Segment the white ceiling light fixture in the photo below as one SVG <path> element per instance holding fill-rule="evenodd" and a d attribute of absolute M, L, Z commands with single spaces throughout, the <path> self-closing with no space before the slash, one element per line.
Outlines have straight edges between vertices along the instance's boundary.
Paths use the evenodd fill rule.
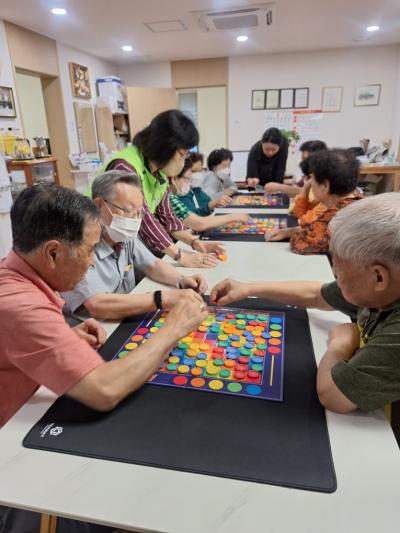
<path fill-rule="evenodd" d="M 237 36 L 236 40 L 239 42 L 246 42 L 248 40 L 248 36 L 246 35 L 241 35 Z"/>
<path fill-rule="evenodd" d="M 368 26 L 367 29 L 368 32 L 374 32 L 379 30 L 380 28 L 379 26 L 375 25 L 370 25 L 372 26 Z"/>
<path fill-rule="evenodd" d="M 130 45 L 124 45 L 120 48 L 125 52 L 131 52 L 133 49 L 134 48 Z"/>
<path fill-rule="evenodd" d="M 66 9 L 64 8 L 55 8 L 51 9 L 52 14 L 57 15 L 66 15 L 67 13 Z"/>

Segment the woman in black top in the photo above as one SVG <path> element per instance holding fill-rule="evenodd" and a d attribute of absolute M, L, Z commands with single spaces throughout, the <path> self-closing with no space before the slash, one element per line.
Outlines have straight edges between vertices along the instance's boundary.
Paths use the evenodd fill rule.
<path fill-rule="evenodd" d="M 248 156 L 247 167 L 247 183 L 249 187 L 255 187 L 259 185 L 265 186 L 265 184 L 272 181 L 282 183 L 285 171 L 288 154 L 288 139 L 276 128 L 270 128 L 264 132 L 261 140 L 256 143 L 251 149 Z"/>

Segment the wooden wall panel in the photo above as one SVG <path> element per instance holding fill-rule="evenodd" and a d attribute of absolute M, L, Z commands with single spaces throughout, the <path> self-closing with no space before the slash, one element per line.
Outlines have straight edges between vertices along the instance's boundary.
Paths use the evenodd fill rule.
<path fill-rule="evenodd" d="M 153 117 L 163 111 L 177 108 L 177 99 L 175 89 L 154 88 L 132 87 L 127 87 L 128 107 L 130 131 L 132 137 L 140 130 L 147 126 Z"/>
<path fill-rule="evenodd" d="M 212 58 L 210 59 L 171 61 L 172 85 L 175 89 L 188 88 L 193 88 L 217 86 L 228 86 L 228 58 Z"/>

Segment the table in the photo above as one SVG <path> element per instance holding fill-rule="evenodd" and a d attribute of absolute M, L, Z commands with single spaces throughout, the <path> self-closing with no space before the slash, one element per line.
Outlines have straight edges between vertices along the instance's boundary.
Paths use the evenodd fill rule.
<path fill-rule="evenodd" d="M 384 175 L 388 175 L 388 177 L 391 177 L 393 185 L 393 191 L 397 192 L 400 191 L 400 165 L 387 165 L 371 164 L 366 165 L 362 165 L 360 168 L 360 176 L 364 176 L 368 174 Z"/>
<path fill-rule="evenodd" d="M 400 454 L 390 428 L 381 410 L 369 414 L 353 413 L 348 415 L 326 414 L 338 483 L 338 490 L 332 494 L 323 494 L 193 474 L 27 449 L 20 442 L 31 427 L 44 413 L 55 399 L 55 395 L 42 387 L 31 399 L 0 431 L 0 504 L 105 524 L 136 531 L 182 533 L 258 533 L 262 531 L 268 533 L 362 533 L 392 533 L 400 520 L 398 497 L 400 486 Z M 217 268 L 203 271 L 210 286 L 228 276 L 246 280 L 312 279 L 331 280 L 333 276 L 327 260 L 324 256 L 307 257 L 292 254 L 286 243 L 242 243 L 226 242 L 228 262 L 219 264 Z M 315 353 L 318 362 L 325 350 L 327 330 L 346 319 L 341 313 L 310 310 L 309 315 Z M 144 279 L 135 291 L 152 290 L 159 285 Z M 118 327 L 118 322 L 107 322 L 106 328 L 109 335 Z M 186 274 L 195 270 L 179 269 Z"/>
<path fill-rule="evenodd" d="M 40 174 L 40 168 L 49 164 L 52 168 L 51 173 L 53 182 L 59 185 L 60 182 L 57 164 L 57 159 L 53 157 L 45 157 L 47 158 L 42 158 L 26 160 L 14 160 L 6 162 L 8 170 L 11 174 L 16 171 L 23 171 L 24 173 L 27 186 L 31 186 L 35 183 L 42 181 Z M 46 177 L 44 181 L 50 181 Z"/>

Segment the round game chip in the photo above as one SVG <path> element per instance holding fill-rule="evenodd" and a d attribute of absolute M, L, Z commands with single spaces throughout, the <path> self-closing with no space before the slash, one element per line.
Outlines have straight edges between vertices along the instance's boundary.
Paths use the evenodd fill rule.
<path fill-rule="evenodd" d="M 269 340 L 269 344 L 272 345 L 278 346 L 281 345 L 281 340 L 279 339 L 272 338 Z"/>
<path fill-rule="evenodd" d="M 240 336 L 238 335 L 230 335 L 229 339 L 232 341 L 238 341 L 240 340 Z"/>
<path fill-rule="evenodd" d="M 281 337 L 281 333 L 277 331 L 271 331 L 270 333 L 271 337 L 275 337 L 277 338 Z"/>
<path fill-rule="evenodd" d="M 229 359 L 225 361 L 224 366 L 228 368 L 231 368 L 235 366 L 235 362 L 236 361 L 232 360 Z"/>
<path fill-rule="evenodd" d="M 228 378 L 230 375 L 231 374 L 229 370 L 224 369 L 219 372 L 219 377 L 224 378 Z"/>
<path fill-rule="evenodd" d="M 268 349 L 268 352 L 272 354 L 279 354 L 281 352 L 280 348 L 272 346 L 271 345 Z"/>
<path fill-rule="evenodd" d="M 252 355 L 251 354 L 251 351 L 245 348 L 241 348 L 240 351 L 241 355 L 248 356 Z"/>
<path fill-rule="evenodd" d="M 282 326 L 279 324 L 271 324 L 270 327 L 271 330 L 276 330 L 278 331 L 282 329 Z"/>
<path fill-rule="evenodd" d="M 206 373 L 210 375 L 216 375 L 219 371 L 218 367 L 217 367 L 213 365 L 207 365 L 206 368 Z"/>
<path fill-rule="evenodd" d="M 149 330 L 147 329 L 149 328 L 140 328 L 137 330 L 137 334 L 142 335 L 143 335 L 147 334 Z"/>
<path fill-rule="evenodd" d="M 180 360 L 181 359 L 177 356 L 170 356 L 168 360 L 171 363 L 175 364 L 179 362 Z"/>
<path fill-rule="evenodd" d="M 207 361 L 205 360 L 197 360 L 195 363 L 195 365 L 196 367 L 203 368 L 207 366 Z"/>
<path fill-rule="evenodd" d="M 260 376 L 261 375 L 257 372 L 253 370 L 249 370 L 247 373 L 247 376 L 251 379 L 258 379 Z"/>
<path fill-rule="evenodd" d="M 177 349 L 173 349 L 171 353 L 172 356 L 176 356 L 179 357 L 183 355 L 183 352 L 181 350 Z"/>
<path fill-rule="evenodd" d="M 262 390 L 260 386 L 253 384 L 251 384 L 246 386 L 246 391 L 247 393 L 255 396 L 261 394 Z"/>
<path fill-rule="evenodd" d="M 125 346 L 125 347 L 127 350 L 131 350 L 135 349 L 138 345 L 137 343 L 127 343 Z"/>
<path fill-rule="evenodd" d="M 186 384 L 188 380 L 185 376 L 175 376 L 172 381 L 175 385 L 179 385 L 181 386 Z"/>
<path fill-rule="evenodd" d="M 210 388 L 213 390 L 220 390 L 222 389 L 224 385 L 222 381 L 218 380 L 211 380 L 208 384 L 209 388 Z"/>
<path fill-rule="evenodd" d="M 183 361 L 183 365 L 186 365 L 190 367 L 190 369 L 193 365 L 194 367 L 195 361 L 193 358 L 185 358 Z"/>
<path fill-rule="evenodd" d="M 228 314 L 226 314 L 226 319 L 230 320 L 235 318 L 235 315 L 230 313 Z"/>
<path fill-rule="evenodd" d="M 195 367 L 193 368 L 192 368 L 190 372 L 191 372 L 192 375 L 197 376 L 201 376 L 203 372 L 201 368 Z"/>
<path fill-rule="evenodd" d="M 260 372 L 263 370 L 263 365 L 261 364 L 252 364 L 250 365 L 252 370 Z"/>
<path fill-rule="evenodd" d="M 233 376 L 235 379 L 240 380 L 244 379 L 245 375 L 245 373 L 240 371 L 236 371 Z"/>
<path fill-rule="evenodd" d="M 248 364 L 249 360 L 249 357 L 241 356 L 238 358 L 238 362 L 241 364 L 245 364 L 244 365 Z"/>
<path fill-rule="evenodd" d="M 218 367 L 223 366 L 224 364 L 224 360 L 219 358 L 213 361 L 213 364 Z"/>
<path fill-rule="evenodd" d="M 278 317 L 272 317 L 270 321 L 271 323 L 280 324 L 282 323 L 282 319 Z"/>
<path fill-rule="evenodd" d="M 139 342 L 143 340 L 143 336 L 141 335 L 133 335 L 131 338 L 132 341 L 135 342 Z"/>
<path fill-rule="evenodd" d="M 193 378 L 190 383 L 193 387 L 198 388 L 203 387 L 205 384 L 206 383 L 204 379 L 202 378 L 196 377 L 198 378 Z"/>
<path fill-rule="evenodd" d="M 173 364 L 172 363 L 168 364 L 166 368 L 167 368 L 167 370 L 171 371 L 175 371 L 177 368 L 177 364 Z"/>
<path fill-rule="evenodd" d="M 269 339 L 270 338 L 270 334 L 267 332 L 263 332 L 261 335 L 261 337 L 265 339 Z"/>
<path fill-rule="evenodd" d="M 236 364 L 235 369 L 237 371 L 241 372 L 245 372 L 247 369 L 247 365 L 245 365 L 238 363 L 240 364 Z"/>
<path fill-rule="evenodd" d="M 129 351 L 121 351 L 118 355 L 119 358 L 122 358 L 128 355 L 129 355 Z"/>
<path fill-rule="evenodd" d="M 189 372 L 190 370 L 189 366 L 184 364 L 177 367 L 179 368 L 177 369 L 179 373 L 184 374 Z"/>
<path fill-rule="evenodd" d="M 207 354 L 203 352 L 199 352 L 197 355 L 197 359 L 202 360 L 208 359 L 207 358 Z"/>
<path fill-rule="evenodd" d="M 226 354 L 227 359 L 230 360 L 234 360 L 238 359 L 239 355 L 238 353 L 234 352 L 230 352 Z"/>
<path fill-rule="evenodd" d="M 228 392 L 237 393 L 241 391 L 242 391 L 243 386 L 239 383 L 235 382 L 232 382 L 227 385 Z"/>

